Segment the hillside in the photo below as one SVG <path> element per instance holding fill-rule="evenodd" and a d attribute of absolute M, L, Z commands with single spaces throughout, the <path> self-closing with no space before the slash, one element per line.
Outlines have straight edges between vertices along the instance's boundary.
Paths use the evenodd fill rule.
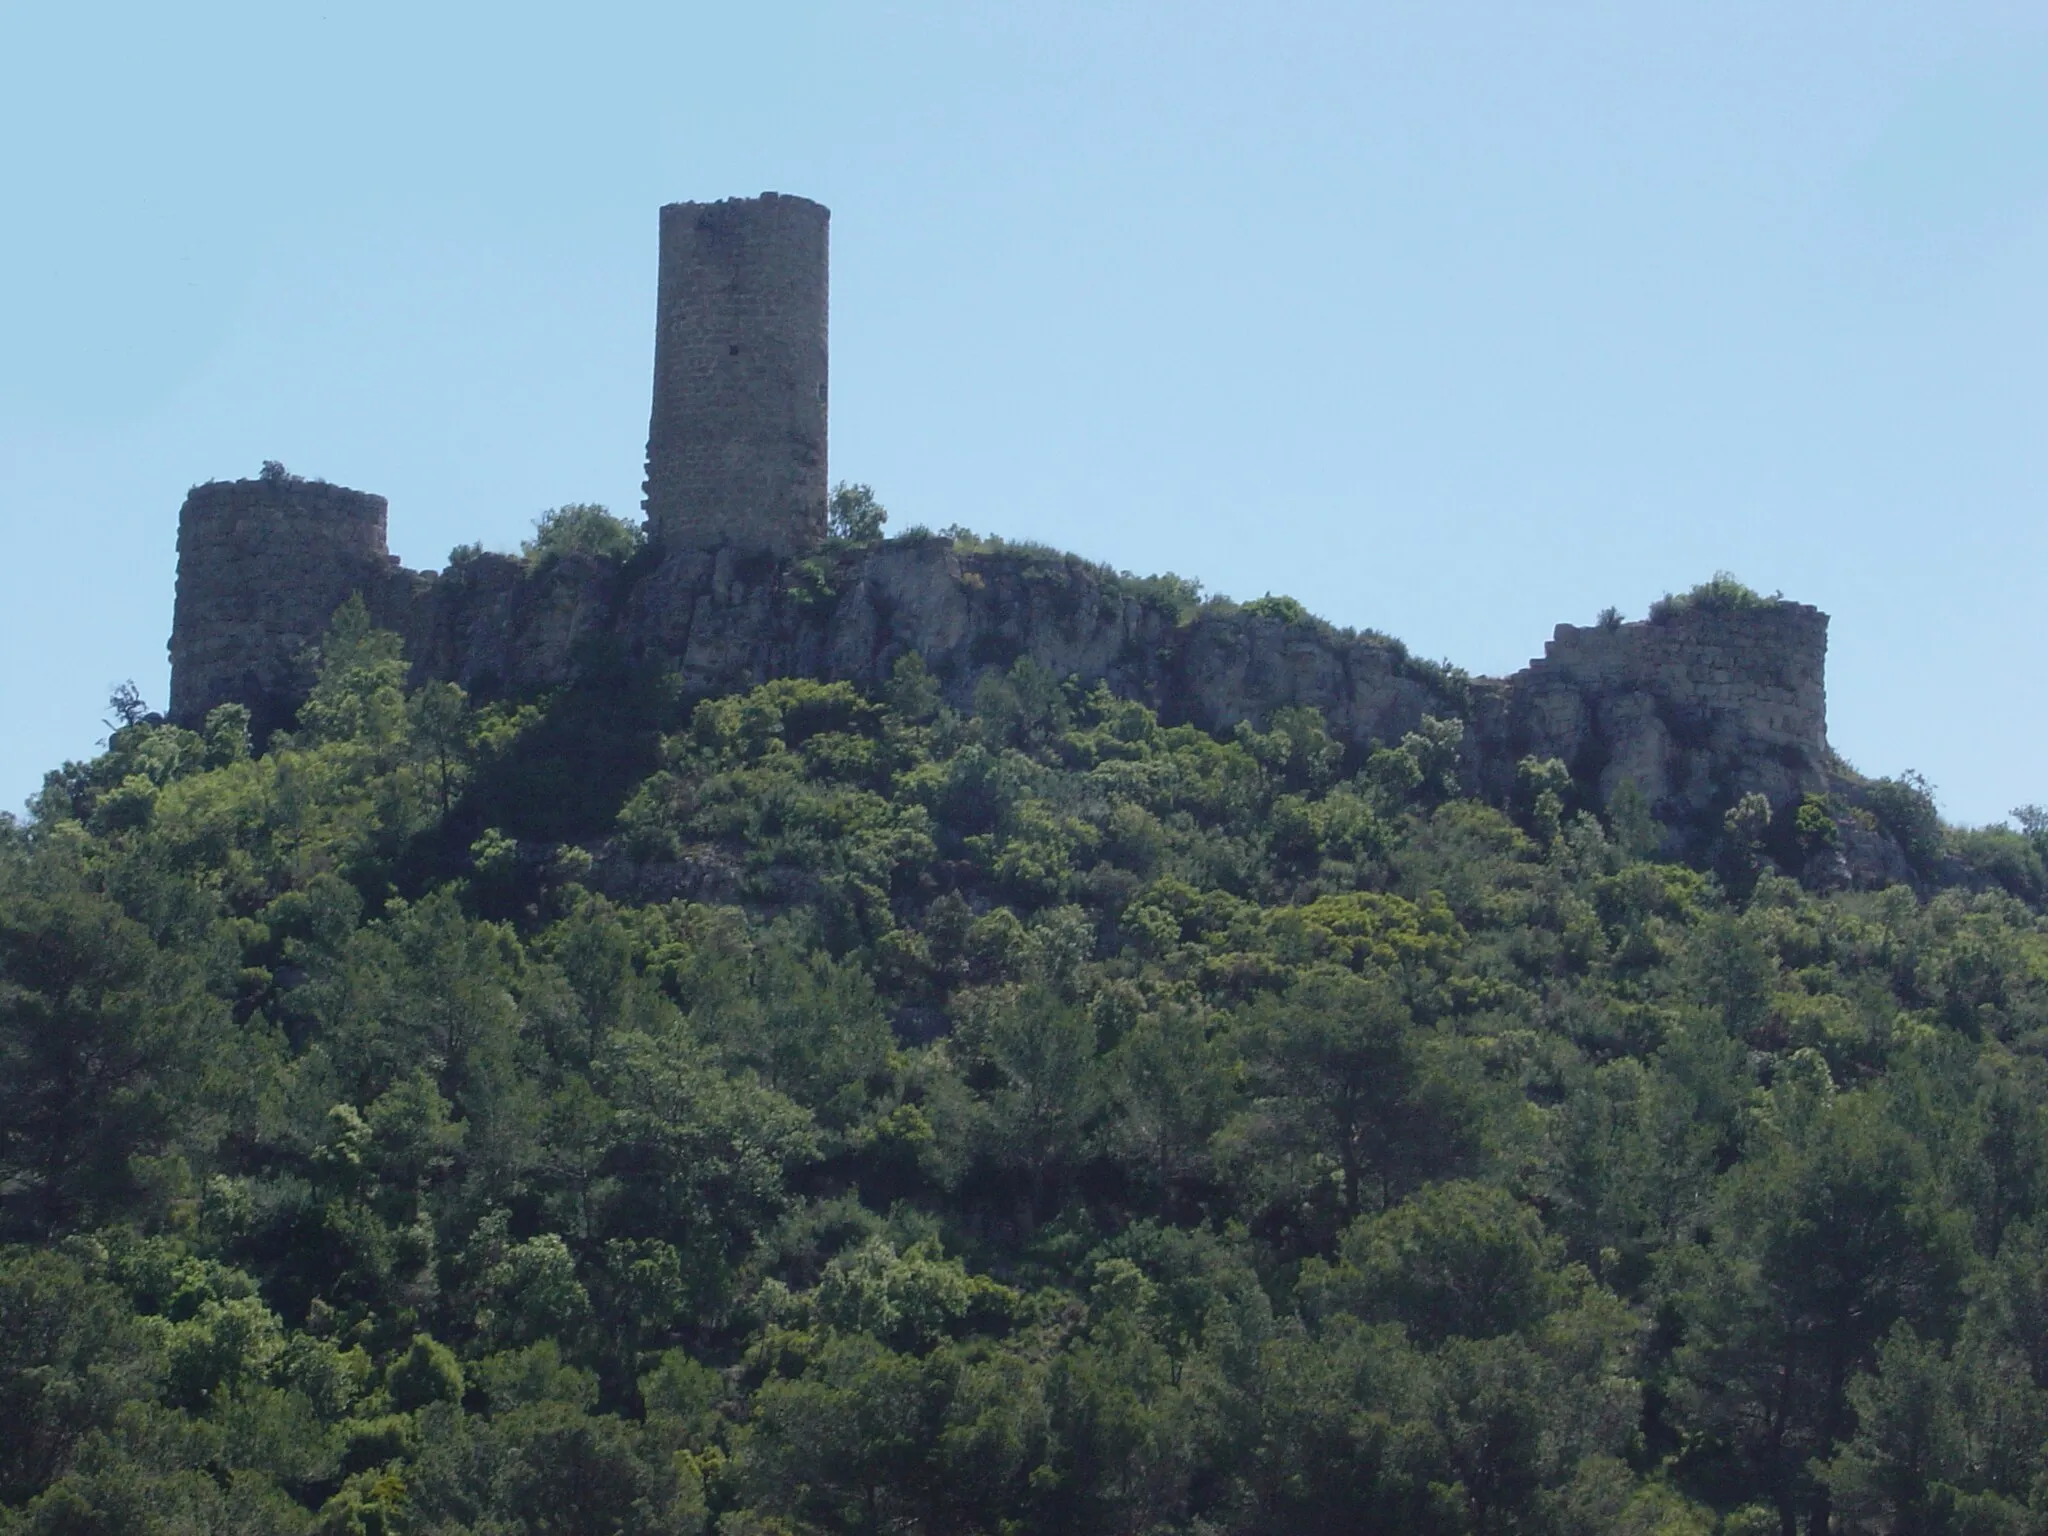
<path fill-rule="evenodd" d="M 1021 654 L 944 677 L 910 652 L 864 678 L 782 677 L 706 697 L 672 666 L 597 645 L 547 684 L 468 689 L 352 600 L 304 662 L 308 695 L 274 735 L 237 702 L 172 725 L 129 698 L 103 756 L 53 772 L 28 821 L 0 823 L 0 1516 L 0 1533 L 1337 1532 L 2032 1532 L 2048 1526 L 2048 816 L 2015 833 L 1944 828 L 1920 784 L 1833 777 L 1788 799 L 1718 789 L 1670 827 L 1631 779 L 1607 793 L 1577 764 L 1535 752 L 1476 763 L 1482 725 L 1428 711 L 1381 737 L 1285 703 L 1234 723 L 1187 721 Z M 1460 680 L 1398 656 L 1419 697 Z"/>

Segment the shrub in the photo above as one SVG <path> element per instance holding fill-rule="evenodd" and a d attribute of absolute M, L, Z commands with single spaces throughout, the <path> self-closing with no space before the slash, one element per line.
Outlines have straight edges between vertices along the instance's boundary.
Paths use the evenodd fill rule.
<path fill-rule="evenodd" d="M 2048 892 L 2048 871 L 2037 845 L 2025 835 L 2000 824 L 1981 828 L 1953 830 L 1948 839 L 1948 850 L 1982 882 L 1998 886 L 2022 901 L 2038 904 Z"/>
<path fill-rule="evenodd" d="M 1809 854 L 1824 848 L 1833 848 L 1839 844 L 1840 834 L 1833 809 L 1826 797 L 1809 792 L 1803 796 L 1795 814 L 1795 831 L 1800 847 Z"/>
<path fill-rule="evenodd" d="M 1540 845 L 1547 847 L 1555 841 L 1561 828 L 1566 798 L 1573 790 L 1569 766 L 1559 758 L 1537 759 L 1533 755 L 1522 758 L 1516 766 L 1517 797 L 1531 830 Z"/>
<path fill-rule="evenodd" d="M 1647 859 L 1657 852 L 1664 838 L 1664 830 L 1655 817 L 1649 800 L 1636 780 L 1630 775 L 1620 779 L 1609 796 L 1607 805 L 1609 830 L 1613 840 L 1629 859 Z"/>
<path fill-rule="evenodd" d="M 1651 605 L 1648 618 L 1654 623 L 1664 623 L 1687 611 L 1726 613 L 1771 608 L 1783 603 L 1782 593 L 1765 597 L 1743 583 L 1730 572 L 1723 570 L 1683 594 L 1668 594 Z"/>
<path fill-rule="evenodd" d="M 246 705 L 231 703 L 215 706 L 205 717 L 203 735 L 205 739 L 206 767 L 219 768 L 244 760 L 251 755 L 252 743 L 251 731 L 252 713 Z"/>
<path fill-rule="evenodd" d="M 1882 830 L 1896 841 L 1915 870 L 1924 874 L 1943 850 L 1942 830 L 1935 803 L 1933 786 L 1919 773 L 1907 769 L 1896 778 L 1875 780 L 1866 790 L 1867 804 Z"/>
<path fill-rule="evenodd" d="M 1185 625 L 1200 611 L 1203 600 L 1202 583 L 1170 572 L 1143 577 L 1127 572 L 1116 572 L 1104 584 L 1115 594 L 1134 598 L 1142 604 L 1171 612 L 1177 625 Z"/>
<path fill-rule="evenodd" d="M 1304 605 L 1292 596 L 1268 594 L 1244 604 L 1241 611 L 1250 616 L 1291 624 L 1307 623 L 1311 617 Z"/>
<path fill-rule="evenodd" d="M 644 543 L 643 529 L 611 514 L 602 504 L 566 504 L 544 512 L 535 520 L 535 536 L 522 542 L 521 552 L 529 566 L 538 567 L 573 552 L 624 562 L 637 553 Z"/>
<path fill-rule="evenodd" d="M 407 1352 L 392 1364 L 387 1377 L 387 1389 L 394 1405 L 402 1411 L 411 1411 L 433 1402 L 460 1402 L 464 1392 L 464 1376 L 456 1356 L 444 1345 L 425 1334 L 415 1334 Z"/>
<path fill-rule="evenodd" d="M 828 510 L 828 531 L 831 537 L 859 545 L 872 544 L 881 541 L 888 514 L 869 486 L 842 481 L 833 488 Z"/>

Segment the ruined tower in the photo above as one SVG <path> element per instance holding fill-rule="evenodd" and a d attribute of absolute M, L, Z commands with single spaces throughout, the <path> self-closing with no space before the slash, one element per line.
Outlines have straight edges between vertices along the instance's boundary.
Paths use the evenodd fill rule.
<path fill-rule="evenodd" d="M 214 704 L 231 701 L 248 704 L 262 729 L 288 721 L 312 682 L 303 653 L 324 634 L 336 609 L 357 592 L 371 595 L 390 575 L 386 498 L 322 482 L 269 473 L 258 479 L 206 483 L 191 489 L 179 514 L 178 569 L 171 641 L 171 718 L 194 726 Z"/>
<path fill-rule="evenodd" d="M 767 193 L 758 198 L 667 205 L 661 209 L 654 385 L 644 490 L 649 535 L 669 550 L 733 547 L 750 553 L 799 554 L 823 542 L 826 527 L 828 209 L 806 199 Z"/>

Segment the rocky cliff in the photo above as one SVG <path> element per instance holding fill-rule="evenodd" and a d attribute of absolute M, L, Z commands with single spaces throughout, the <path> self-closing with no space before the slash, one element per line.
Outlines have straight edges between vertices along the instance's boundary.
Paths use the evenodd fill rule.
<path fill-rule="evenodd" d="M 1512 793 L 1515 763 L 1527 755 L 1563 758 L 1589 801 L 1604 801 L 1631 778 L 1683 843 L 1703 843 L 1728 805 L 1754 791 L 1781 807 L 1826 786 L 1825 615 L 1799 604 L 1678 608 L 1658 620 L 1590 628 L 1559 626 L 1543 657 L 1507 679 L 1477 679 L 1415 658 L 1389 638 L 1227 605 L 1178 606 L 1150 586 L 1075 558 L 1032 548 L 975 549 L 929 534 L 794 560 L 734 551 L 650 550 L 626 564 L 573 554 L 534 566 L 504 555 L 473 555 L 436 574 L 401 570 L 385 554 L 383 499 L 306 482 L 257 480 L 196 488 L 184 509 L 173 663 L 173 713 L 191 722 L 222 701 L 248 702 L 266 726 L 286 722 L 308 684 L 302 654 L 334 607 L 359 590 L 380 622 L 404 635 L 416 675 L 451 679 L 484 696 L 564 686 L 601 662 L 626 661 L 674 672 L 689 695 L 728 693 L 777 676 L 812 676 L 879 688 L 900 656 L 918 654 L 956 706 L 970 703 L 978 678 L 1027 657 L 1057 676 L 1103 683 L 1177 721 L 1220 732 L 1288 705 L 1319 709 L 1332 733 L 1362 754 L 1436 716 L 1466 722 L 1465 769 L 1473 787 L 1498 799 Z"/>

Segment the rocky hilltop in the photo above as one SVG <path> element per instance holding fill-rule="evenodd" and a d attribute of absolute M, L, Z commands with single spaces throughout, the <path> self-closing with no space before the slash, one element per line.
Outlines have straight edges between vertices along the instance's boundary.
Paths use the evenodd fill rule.
<path fill-rule="evenodd" d="M 1462 721 L 1468 788 L 1505 799 L 1523 757 L 1564 760 L 1587 803 L 1604 804 L 1628 781 L 1644 794 L 1680 851 L 1698 851 L 1717 834 L 1722 812 L 1755 793 L 1779 809 L 1826 787 L 1825 614 L 1785 601 L 1664 603 L 1647 623 L 1558 628 L 1541 657 L 1508 679 L 1478 679 L 1412 658 L 1395 640 L 1337 629 L 1287 603 L 1213 604 L 1055 552 L 922 535 L 850 548 L 826 539 L 829 210 L 804 198 L 762 196 L 663 208 L 642 555 L 619 563 L 573 554 L 534 563 L 477 553 L 438 573 L 404 571 L 388 552 L 384 498 L 278 473 L 194 488 L 180 516 L 178 595 L 172 649 L 172 714 L 191 722 L 226 700 L 250 704 L 262 726 L 288 721 L 311 682 L 305 652 L 353 592 L 406 641 L 417 675 L 454 680 L 483 695 L 571 684 L 599 659 L 675 672 L 687 693 L 710 696 L 788 675 L 877 686 L 902 655 L 918 654 L 958 706 L 968 704 L 982 675 L 1028 658 L 1058 677 L 1105 684 L 1176 721 L 1220 732 L 1288 706 L 1312 707 L 1354 752 L 1397 741 L 1427 716 Z"/>
<path fill-rule="evenodd" d="M 435 573 L 404 570 L 387 551 L 385 499 L 325 483 L 274 476 L 195 487 L 182 510 L 172 689 L 173 717 L 194 723 L 219 702 L 246 702 L 268 728 L 287 722 L 311 681 L 307 653 L 340 603 L 359 592 L 379 622 L 404 636 L 416 677 L 448 678 L 483 696 L 557 688 L 616 661 L 674 672 L 689 695 L 711 696 L 787 675 L 881 685 L 900 656 L 918 654 L 956 705 L 967 705 L 981 676 L 1027 657 L 1056 676 L 1103 683 L 1177 721 L 1221 732 L 1290 705 L 1320 710 L 1331 732 L 1361 754 L 1416 728 L 1426 716 L 1463 721 L 1468 787 L 1499 800 L 1512 792 L 1515 764 L 1526 756 L 1563 759 L 1588 800 L 1603 803 L 1630 779 L 1682 844 L 1708 837 L 1725 809 L 1752 792 L 1781 807 L 1828 786 L 1824 675 L 1827 615 L 1783 600 L 1750 607 L 1680 606 L 1644 622 L 1558 627 L 1543 656 L 1507 679 L 1476 678 L 1414 657 L 1397 641 L 1259 605 L 1191 604 L 1085 560 L 1034 548 L 983 548 L 924 534 L 797 558 L 747 551 L 650 548 L 628 562 L 573 554 L 539 563 L 477 553 Z"/>

